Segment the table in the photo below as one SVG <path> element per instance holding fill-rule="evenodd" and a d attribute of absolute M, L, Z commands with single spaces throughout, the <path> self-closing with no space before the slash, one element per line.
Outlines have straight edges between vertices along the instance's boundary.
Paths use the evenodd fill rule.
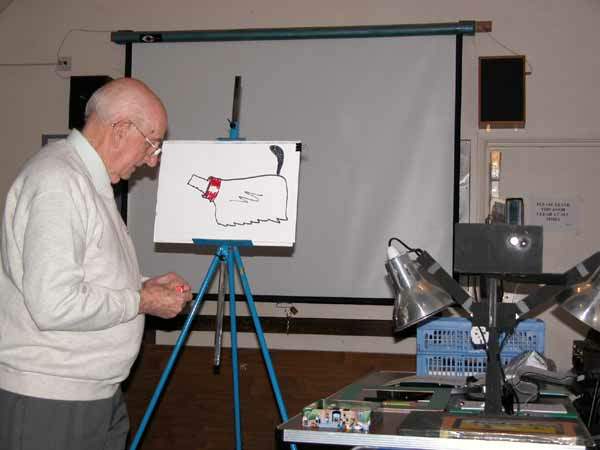
<path fill-rule="evenodd" d="M 278 426 L 282 441 L 286 443 L 356 446 L 392 449 L 472 450 L 538 450 L 545 449 L 568 450 L 583 450 L 593 445 L 593 441 L 585 426 L 576 414 L 565 417 L 535 416 L 519 417 L 509 416 L 487 417 L 480 414 L 456 414 L 442 411 L 435 404 L 432 410 L 398 410 L 391 413 L 388 408 L 377 409 L 374 413 L 369 433 L 339 431 L 331 429 L 309 428 L 302 426 L 302 413 L 296 415 Z M 412 373 L 389 371 L 380 371 L 369 374 L 328 397 L 327 400 L 363 400 L 365 392 L 371 391 L 374 386 L 380 386 L 391 380 L 413 375 Z M 567 397 L 556 401 L 569 402 L 569 407 L 573 410 Z M 519 429 L 518 433 L 514 434 L 514 429 Z"/>

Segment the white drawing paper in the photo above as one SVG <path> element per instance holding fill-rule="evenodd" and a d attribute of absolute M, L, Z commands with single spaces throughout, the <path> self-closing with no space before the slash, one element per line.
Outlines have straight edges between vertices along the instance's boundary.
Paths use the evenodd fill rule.
<path fill-rule="evenodd" d="M 292 246 L 295 241 L 300 153 L 298 142 L 294 141 L 166 141 L 163 145 L 163 151 L 159 174 L 154 241 L 161 243 L 191 243 L 193 238 L 224 240 L 251 240 L 255 246 Z"/>

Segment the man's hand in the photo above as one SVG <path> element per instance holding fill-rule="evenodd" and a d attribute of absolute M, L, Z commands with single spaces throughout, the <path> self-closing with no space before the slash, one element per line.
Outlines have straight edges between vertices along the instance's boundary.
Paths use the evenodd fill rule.
<path fill-rule="evenodd" d="M 152 315 L 167 319 L 172 318 L 181 312 L 186 303 L 192 299 L 191 287 L 184 279 L 175 273 L 171 272 L 157 277 L 151 278 L 144 282 L 140 294 L 140 300 L 139 313 Z"/>

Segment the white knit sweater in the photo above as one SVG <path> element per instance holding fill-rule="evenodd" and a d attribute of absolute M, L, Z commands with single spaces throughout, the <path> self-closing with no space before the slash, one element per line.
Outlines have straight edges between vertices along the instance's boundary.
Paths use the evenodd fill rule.
<path fill-rule="evenodd" d="M 60 400 L 93 400 L 111 397 L 122 380 L 126 378 L 139 350 L 143 329 L 144 317 L 138 314 L 141 278 L 133 245 L 116 207 L 109 178 L 102 160 L 84 137 L 74 130 L 67 139 L 47 146 L 27 163 L 13 184 L 7 196 L 1 231 L 0 312 L 0 388 L 25 395 Z"/>

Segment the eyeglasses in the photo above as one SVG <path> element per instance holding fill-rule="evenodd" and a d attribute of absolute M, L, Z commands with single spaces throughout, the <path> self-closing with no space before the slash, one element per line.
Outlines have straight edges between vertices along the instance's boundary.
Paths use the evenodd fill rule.
<path fill-rule="evenodd" d="M 133 126 L 142 136 L 145 140 L 146 144 L 154 150 L 152 154 L 152 156 L 158 156 L 161 152 L 162 151 L 161 144 L 159 143 L 154 142 L 147 137 L 147 136 L 133 121 L 127 120 L 127 122 Z M 113 129 L 119 122 L 117 122 L 112 124 Z"/>
<path fill-rule="evenodd" d="M 149 139 L 145 133 L 141 131 L 141 130 L 134 122 L 130 121 L 130 123 L 143 137 L 148 145 L 154 150 L 152 154 L 154 156 L 158 156 L 161 152 L 162 150 L 161 145 Z"/>

